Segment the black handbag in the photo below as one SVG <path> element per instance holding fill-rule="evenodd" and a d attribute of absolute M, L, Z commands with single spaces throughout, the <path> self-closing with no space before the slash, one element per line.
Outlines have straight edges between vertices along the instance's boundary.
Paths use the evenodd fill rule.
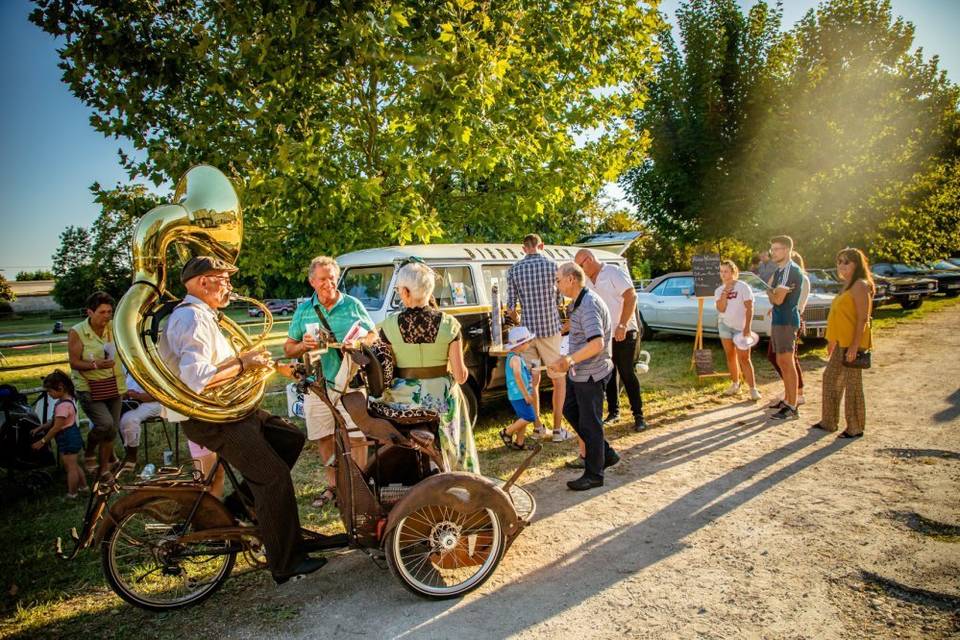
<path fill-rule="evenodd" d="M 842 363 L 844 367 L 860 369 L 869 369 L 871 366 L 871 350 L 859 350 L 856 355 L 853 361 L 848 361 L 845 356 L 842 359 Z"/>

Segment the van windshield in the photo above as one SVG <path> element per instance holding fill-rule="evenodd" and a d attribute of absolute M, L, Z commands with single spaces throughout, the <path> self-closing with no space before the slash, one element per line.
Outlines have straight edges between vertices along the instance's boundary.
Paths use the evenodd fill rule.
<path fill-rule="evenodd" d="M 348 268 L 342 275 L 338 287 L 340 291 L 358 299 L 367 310 L 378 310 L 382 308 L 388 292 L 394 269 L 394 264 L 386 265 Z"/>

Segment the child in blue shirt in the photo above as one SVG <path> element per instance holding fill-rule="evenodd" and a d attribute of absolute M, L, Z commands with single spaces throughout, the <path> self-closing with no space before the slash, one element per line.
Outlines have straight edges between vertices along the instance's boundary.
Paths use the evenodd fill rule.
<path fill-rule="evenodd" d="M 528 348 L 535 336 L 527 327 L 513 327 L 508 334 L 508 344 L 504 346 L 509 352 L 507 356 L 505 370 L 507 394 L 518 420 L 499 432 L 506 448 L 513 450 L 525 450 L 526 427 L 537 420 L 533 405 L 533 389 L 530 370 L 520 354 Z"/>

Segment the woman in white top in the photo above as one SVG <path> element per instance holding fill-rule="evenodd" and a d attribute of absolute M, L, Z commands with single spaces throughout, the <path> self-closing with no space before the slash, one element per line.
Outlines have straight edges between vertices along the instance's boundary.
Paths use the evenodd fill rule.
<path fill-rule="evenodd" d="M 715 302 L 718 313 L 718 330 L 725 353 L 732 384 L 723 394 L 729 396 L 737 394 L 740 389 L 741 371 L 750 389 L 751 400 L 759 400 L 761 396 L 756 387 L 755 375 L 750 354 L 750 346 L 745 350 L 737 348 L 733 338 L 740 333 L 746 338 L 751 338 L 751 327 L 754 304 L 754 295 L 752 289 L 745 283 L 738 280 L 739 270 L 735 263 L 730 260 L 723 260 L 720 269 L 722 285 L 715 290 Z"/>

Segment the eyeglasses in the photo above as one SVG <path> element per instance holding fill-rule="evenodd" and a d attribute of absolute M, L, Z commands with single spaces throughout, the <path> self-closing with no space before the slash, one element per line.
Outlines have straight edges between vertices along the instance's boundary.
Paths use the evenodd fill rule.
<path fill-rule="evenodd" d="M 218 280 L 222 285 L 227 286 L 232 288 L 232 284 L 229 276 L 220 276 L 206 275 L 205 277 L 212 279 Z"/>

